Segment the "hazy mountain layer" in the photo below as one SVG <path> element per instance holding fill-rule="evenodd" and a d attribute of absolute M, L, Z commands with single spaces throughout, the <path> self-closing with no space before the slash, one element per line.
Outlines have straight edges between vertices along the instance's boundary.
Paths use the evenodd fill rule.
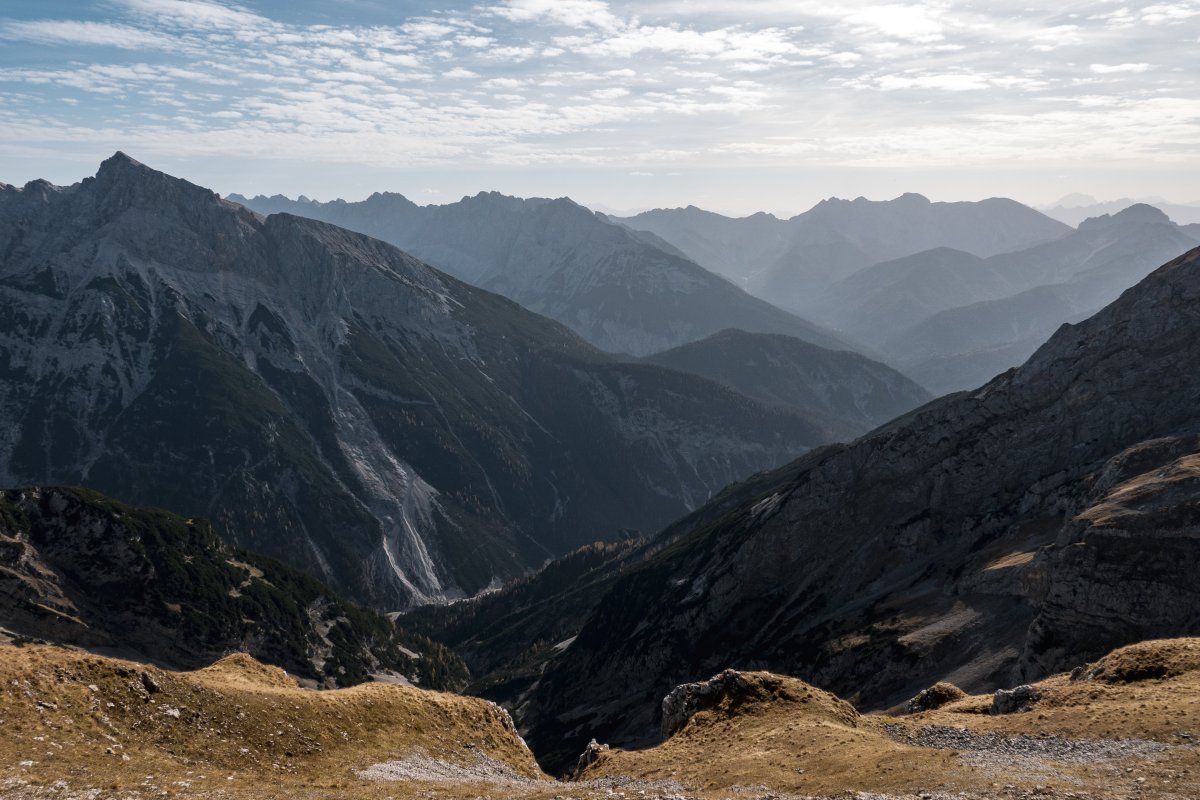
<path fill-rule="evenodd" d="M 1066 201 L 1051 207 L 1041 209 L 1047 216 L 1075 227 L 1087 219 L 1108 214 L 1114 214 L 1132 205 L 1145 204 L 1159 209 L 1177 224 L 1184 225 L 1200 223 L 1200 203 L 1171 203 L 1158 199 L 1147 199 L 1141 200 L 1126 198 L 1101 202 L 1090 196 L 1080 195 L 1073 198 L 1062 198 Z"/>
<path fill-rule="evenodd" d="M 840 309 L 853 308 L 856 316 L 841 327 L 881 348 L 894 361 L 938 393 L 976 387 L 993 375 L 1022 362 L 1064 322 L 1075 322 L 1094 313 L 1163 262 L 1193 247 L 1200 239 L 1170 222 L 1159 210 L 1139 204 L 1114 215 L 1086 220 L 1073 235 L 1028 250 L 996 256 L 976 265 L 964 265 L 960 273 L 978 302 L 962 302 L 963 293 L 945 290 L 954 283 L 945 275 L 938 250 L 908 258 L 914 268 L 875 282 L 876 301 L 863 303 L 860 281 L 890 266 L 879 265 L 849 278 L 835 289 L 852 298 L 845 304 L 829 298 L 830 318 L 841 313 Z M 894 296 L 923 297 L 925 302 L 911 304 L 925 311 L 942 306 L 919 321 L 895 312 Z"/>
<path fill-rule="evenodd" d="M 284 212 L 323 220 L 388 241 L 460 279 L 505 296 L 530 309 L 562 322 L 602 350 L 642 355 L 693 341 L 727 328 L 791 335 L 825 347 L 851 349 L 835 335 L 751 296 L 660 243 L 656 237 L 633 232 L 566 199 L 522 199 L 486 192 L 445 206 L 418 206 L 396 194 L 376 194 L 359 203 L 294 201 L 281 197 L 247 199 L 236 195 L 230 198 L 264 214 Z"/>
<path fill-rule="evenodd" d="M 473 593 L 592 540 L 614 536 L 619 529 L 655 530 L 737 478 L 777 464 L 824 440 L 821 426 L 783 409 L 767 408 L 710 381 L 649 365 L 620 363 L 589 346 L 560 325 L 444 275 L 384 243 L 325 224 L 282 214 L 265 219 L 200 187 L 163 175 L 119 154 L 104 163 L 96 177 L 64 189 L 40 182 L 0 191 L 0 420 L 0 485 L 83 484 L 123 499 L 208 519 L 229 540 L 301 567 L 356 597 L 397 605 Z"/>
<path fill-rule="evenodd" d="M 737 220 L 695 208 L 659 209 L 621 220 L 632 228 L 649 231 L 665 239 L 701 264 L 746 287 L 750 292 L 789 309 L 812 308 L 814 297 L 834 282 L 866 266 L 940 247 L 952 248 L 981 257 L 1024 248 L 1068 234 L 1071 229 L 1027 207 L 1007 199 L 994 198 L 974 203 L 932 203 L 919 194 L 907 194 L 890 201 L 828 199 L 806 212 L 784 221 L 763 213 Z"/>
<path fill-rule="evenodd" d="M 1200 561 L 1195 531 L 1194 462 L 1200 458 L 1200 413 L 1191 399 L 1200 391 L 1195 365 L 1200 356 L 1200 249 L 1159 269 L 1090 320 L 1061 329 L 1028 363 L 974 392 L 938 400 L 848 446 L 827 447 L 725 494 L 667 531 L 631 565 L 617 566 L 616 581 L 530 691 L 521 721 L 534 747 L 550 761 L 566 757 L 592 736 L 614 743 L 647 741 L 657 728 L 656 701 L 674 684 L 707 676 L 726 666 L 768 668 L 804 677 L 868 707 L 890 706 L 943 679 L 974 691 L 1004 686 L 1077 665 L 1115 646 L 1150 637 L 1196 634 L 1200 600 L 1194 577 Z"/>
<path fill-rule="evenodd" d="M 658 365 L 696 374 L 714 380 L 762 402 L 798 411 L 808 419 L 824 419 L 840 440 L 853 438 L 932 399 L 927 391 L 891 368 L 855 353 L 830 351 L 790 337 L 729 330 L 696 342 L 649 356 L 644 360 Z"/>

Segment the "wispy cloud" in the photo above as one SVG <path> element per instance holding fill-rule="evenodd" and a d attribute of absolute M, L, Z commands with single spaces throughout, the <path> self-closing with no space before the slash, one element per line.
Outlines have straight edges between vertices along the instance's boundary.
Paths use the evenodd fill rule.
<path fill-rule="evenodd" d="M 391 167 L 431 164 L 620 166 L 628 175 L 658 164 L 707 165 L 1011 164 L 1014 160 L 1193 159 L 1200 145 L 1193 53 L 1200 33 L 1200 2 L 1068 2 L 1040 11 L 1018 2 L 819 0 L 647 0 L 638 4 L 585 0 L 482 0 L 464 12 L 406 2 L 389 18 L 299 22 L 301 12 L 273 13 L 267 0 L 92 0 L 65 18 L 0 18 L 0 146 L 14 153 L 34 136 L 48 147 L 103 141 L 145 153 L 222 154 L 311 164 L 361 162 Z M 62 54 L 49 68 L 45 53 Z"/>
<path fill-rule="evenodd" d="M 89 21 L 57 20 L 35 20 L 31 21 L 10 21 L 0 25 L 0 38 L 52 45 L 80 45 L 110 47 L 133 50 L 144 49 L 168 49 L 176 43 L 172 37 L 129 25 Z"/>

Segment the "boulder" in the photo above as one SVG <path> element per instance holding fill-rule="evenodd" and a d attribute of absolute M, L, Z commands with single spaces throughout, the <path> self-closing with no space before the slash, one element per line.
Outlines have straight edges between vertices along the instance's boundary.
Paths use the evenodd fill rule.
<path fill-rule="evenodd" d="M 920 692 L 905 704 L 905 713 L 912 714 L 936 709 L 967 696 L 965 692 L 953 684 L 946 682 L 939 682 Z"/>
<path fill-rule="evenodd" d="M 1002 689 L 995 692 L 991 714 L 1006 714 L 1031 711 L 1032 707 L 1042 696 L 1042 691 L 1032 685 L 1023 685 L 1010 689 Z"/>
<path fill-rule="evenodd" d="M 662 717 L 661 730 L 664 738 L 668 738 L 683 727 L 692 716 L 700 710 L 717 704 L 723 696 L 745 693 L 749 688 L 749 684 L 739 671 L 727 669 L 705 681 L 678 685 L 663 698 L 662 705 Z"/>

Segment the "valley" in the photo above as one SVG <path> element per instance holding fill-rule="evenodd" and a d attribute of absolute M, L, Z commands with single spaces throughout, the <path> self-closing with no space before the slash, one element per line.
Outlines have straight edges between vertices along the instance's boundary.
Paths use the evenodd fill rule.
<path fill-rule="evenodd" d="M 889 324 L 931 330 L 960 305 L 1038 281 L 1088 282 L 1090 294 L 1065 288 L 1044 319 L 1076 313 L 1023 363 L 971 391 L 937 398 L 898 370 L 801 329 L 718 330 L 639 357 L 602 351 L 557 322 L 454 278 L 379 240 L 283 212 L 266 217 L 116 153 L 94 177 L 64 188 L 42 182 L 0 191 L 3 391 L 0 406 L 11 422 L 0 453 L 11 489 L 0 495 L 0 614 L 5 790 L 14 796 L 349 797 L 817 797 L 1077 797 L 1185 797 L 1193 790 L 1199 659 L 1194 633 L 1197 416 L 1193 405 L 1200 248 L 1151 271 L 1148 262 L 1193 241 L 1158 211 L 1138 206 L 1088 223 L 1017 253 L 978 256 L 944 246 L 857 271 L 827 293 L 822 314 L 856 306 L 862 341 L 884 343 Z M 593 234 L 703 273 L 667 243 L 564 205 Z M 987 316 L 974 311 L 954 341 L 988 341 Z M 982 301 L 998 321 L 1037 316 L 1002 298 Z M 490 197 L 485 202 L 536 218 L 545 204 Z M 993 713 L 998 691 L 1023 684 L 1015 713 Z M 390 199 L 380 226 L 415 207 Z M 1081 311 L 1132 284 L 1093 316 Z M 421 219 L 466 213 L 428 206 Z M 363 207 L 319 206 L 358 219 Z M 546 222 L 566 242 L 578 232 Z"/>
<path fill-rule="evenodd" d="M 525 798 L 529 800 L 1194 800 L 1200 785 L 1200 241 L 1191 206 L 1163 201 L 1104 204 L 1073 194 L 1044 212 L 1005 197 L 946 202 L 908 191 L 889 200 L 827 198 L 796 216 L 714 214 L 694 205 L 615 215 L 573 201 L 487 191 L 427 204 L 379 190 L 358 201 L 219 193 L 116 152 L 79 181 L 0 186 L 0 796 L 22 800 Z M 632 35 L 641 23 L 608 17 L 609 4 L 510 3 L 471 12 L 515 23 L 547 13 L 564 25 Z M 171 0 L 172 26 L 215 28 L 253 11 L 214 0 Z M 458 46 L 491 50 L 490 38 L 441 10 L 391 34 L 459 30 Z M 383 58 L 389 28 L 372 28 L 368 65 L 418 63 L 416 44 Z M 242 36 L 266 47 L 295 37 L 283 22 Z M 129 35 L 123 26 L 50 28 L 57 35 Z M 1094 75 L 1150 72 L 1093 63 Z M 592 57 L 594 42 L 556 39 Z M 4 18 L 0 39 L 27 35 Z M 143 21 L 167 6 L 139 4 Z"/>

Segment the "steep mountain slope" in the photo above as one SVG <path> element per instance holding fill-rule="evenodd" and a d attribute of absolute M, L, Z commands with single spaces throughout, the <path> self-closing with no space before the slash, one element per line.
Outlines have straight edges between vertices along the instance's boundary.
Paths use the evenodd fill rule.
<path fill-rule="evenodd" d="M 932 399 L 928 392 L 891 368 L 855 353 L 830 351 L 790 337 L 727 330 L 702 340 L 646 357 L 647 362 L 709 378 L 765 403 L 794 409 L 811 419 L 824 419 L 846 439 L 853 438 Z"/>
<path fill-rule="evenodd" d="M 209 520 L 229 540 L 307 570 L 354 597 L 392 606 L 471 594 L 620 529 L 654 530 L 737 478 L 784 461 L 822 441 L 821 427 L 785 410 L 767 408 L 709 381 L 644 364 L 624 364 L 594 349 L 560 325 L 444 275 L 384 243 L 325 224 L 286 215 L 263 218 L 192 184 L 160 174 L 120 154 L 104 162 L 96 177 L 65 189 L 38 182 L 0 193 L 0 485 L 73 484 Z"/>
<path fill-rule="evenodd" d="M 1200 252 L 1198 248 L 1160 268 L 1100 313 L 1077 326 L 1065 326 L 1025 364 L 974 392 L 942 398 L 850 445 L 825 447 L 743 488 L 734 488 L 666 533 L 668 546 L 625 568 L 565 651 L 550 662 L 521 721 L 532 744 L 550 762 L 567 758 L 592 736 L 618 744 L 653 739 L 655 701 L 673 685 L 731 666 L 784 670 L 869 707 L 889 706 L 942 679 L 972 691 L 1003 686 L 1075 665 L 1116 646 L 1144 638 L 1196 634 L 1200 611 L 1193 461 L 1200 452 L 1200 372 Z"/>
<path fill-rule="evenodd" d="M 184 519 L 157 509 L 131 507 L 81 489 L 39 488 L 0 492 L 0 625 L 17 634 L 85 646 L 114 648 L 178 667 L 201 667 L 232 651 L 244 651 L 266 662 L 330 686 L 360 683 L 375 673 L 392 673 L 431 688 L 461 688 L 467 675 L 462 663 L 442 647 L 403 632 L 384 616 L 346 603 L 319 582 L 287 566 L 223 544 L 207 522 Z"/>
<path fill-rule="evenodd" d="M 865 266 L 944 246 L 983 257 L 1032 246 L 1069 233 L 1070 228 L 1012 200 L 994 198 L 974 203 L 932 203 L 919 194 L 907 194 L 889 201 L 827 199 L 806 212 L 784 221 L 763 213 L 736 220 L 695 208 L 655 210 L 620 220 L 631 227 L 656 233 L 703 265 L 746 287 L 750 292 L 787 308 L 819 308 L 812 299 L 834 282 Z"/>
<path fill-rule="evenodd" d="M 897 362 L 903 362 L 938 395 L 982 385 L 995 375 L 1023 362 L 1064 323 L 1075 323 L 1089 316 L 1095 309 L 1079 310 L 1079 299 L 1090 292 L 1077 292 L 1072 284 L 1054 284 L 1036 287 L 1002 299 L 984 301 L 940 311 L 910 327 L 888 341 L 887 348 Z"/>
<path fill-rule="evenodd" d="M 641 355 L 669 348 L 732 327 L 759 332 L 788 334 L 829 348 L 850 349 L 839 337 L 743 292 L 675 252 L 657 248 L 654 239 L 614 224 L 567 199 L 519 199 L 494 192 L 468 197 L 449 205 L 420 207 L 396 194 L 377 194 L 359 203 L 320 203 L 271 198 L 230 198 L 261 213 L 285 212 L 327 221 L 388 241 L 460 279 L 505 296 L 530 309 L 563 323 L 603 350 Z"/>

